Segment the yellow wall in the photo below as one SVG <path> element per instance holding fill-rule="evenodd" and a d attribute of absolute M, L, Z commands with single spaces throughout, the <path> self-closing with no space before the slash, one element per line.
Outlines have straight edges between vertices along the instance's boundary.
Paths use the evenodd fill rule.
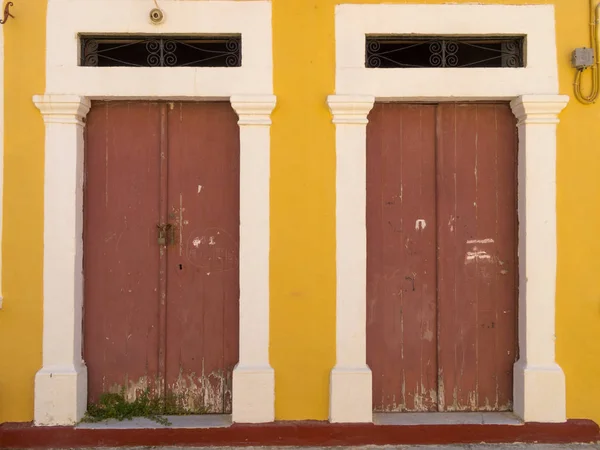
<path fill-rule="evenodd" d="M 334 129 L 324 100 L 334 91 L 334 7 L 338 0 L 273 0 L 275 89 L 279 104 L 273 117 L 272 139 L 271 256 L 271 361 L 276 371 L 276 414 L 278 419 L 326 419 L 328 414 L 328 377 L 335 360 L 335 160 Z M 5 306 L 0 313 L 0 421 L 32 420 L 33 377 L 41 362 L 42 226 L 43 204 L 43 124 L 30 96 L 44 91 L 44 1 L 19 1 L 13 10 L 19 19 L 4 25 L 6 51 L 5 72 L 6 107 L 3 266 Z M 600 106 L 585 107 L 572 100 L 560 117 L 558 157 L 558 213 L 557 358 L 567 375 L 568 417 L 600 420 L 600 275 L 600 180 Z M 570 51 L 576 47 L 588 46 L 587 0 L 556 0 L 561 92 L 572 96 L 573 72 L 569 64 Z M 541 0 L 483 1 L 483 3 L 549 3 Z M 346 3 L 380 3 L 376 0 L 350 0 Z M 444 3 L 440 1 L 414 0 L 410 3 Z M 388 4 L 408 2 L 385 0 Z"/>
<path fill-rule="evenodd" d="M 15 1 L 15 6 L 11 10 L 17 19 L 10 19 L 3 27 L 5 42 L 5 132 L 3 228 L 3 308 L 0 312 L 0 421 L 30 421 L 33 415 L 33 386 L 34 376 L 41 364 L 43 223 L 43 202 L 44 128 L 41 116 L 32 102 L 32 96 L 43 92 L 45 88 L 45 25 L 46 1 Z"/>
<path fill-rule="evenodd" d="M 273 126 L 272 188 L 271 359 L 276 371 L 276 414 L 279 419 L 326 419 L 328 414 L 328 374 L 335 360 L 335 186 L 334 131 L 325 102 L 327 95 L 333 93 L 335 68 L 334 47 L 334 6 L 339 3 L 383 3 L 379 0 L 273 0 L 275 88 L 279 103 Z M 567 376 L 568 416 L 572 418 L 591 418 L 600 423 L 600 256 L 600 151 L 600 106 L 584 107 L 573 99 L 563 114 L 559 132 L 558 165 L 558 234 L 559 254 L 557 308 L 557 357 Z M 526 0 L 496 1 L 487 0 L 479 3 L 530 4 L 554 3 L 556 7 L 561 93 L 572 95 L 573 71 L 570 67 L 570 52 L 577 47 L 588 46 L 588 0 L 558 0 L 554 1 Z M 442 1 L 410 1 L 386 0 L 385 3 L 446 3 Z"/>

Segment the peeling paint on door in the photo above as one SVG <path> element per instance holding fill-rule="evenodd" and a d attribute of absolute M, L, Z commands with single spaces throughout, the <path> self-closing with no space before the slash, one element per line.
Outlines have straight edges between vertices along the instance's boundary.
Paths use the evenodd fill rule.
<path fill-rule="evenodd" d="M 382 412 L 421 411 L 503 411 L 512 409 L 512 369 L 516 353 L 516 139 L 514 118 L 507 104 L 470 104 L 412 105 L 387 103 L 375 105 L 369 117 L 367 137 L 367 361 L 373 373 L 373 409 Z M 403 227 L 403 223 L 415 223 L 414 227 Z"/>
<path fill-rule="evenodd" d="M 154 396 L 174 397 L 182 408 L 190 412 L 231 413 L 232 370 L 238 359 L 239 272 L 238 267 L 239 217 L 239 132 L 236 116 L 229 103 L 204 102 L 198 103 L 121 102 L 94 102 L 86 126 L 85 251 L 85 274 L 84 356 L 88 369 L 90 401 L 96 401 L 102 392 L 123 392 L 130 402 L 146 390 Z"/>

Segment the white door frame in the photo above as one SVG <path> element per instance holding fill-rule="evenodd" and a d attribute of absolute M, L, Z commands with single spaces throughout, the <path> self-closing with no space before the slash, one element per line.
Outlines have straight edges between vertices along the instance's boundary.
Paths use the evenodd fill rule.
<path fill-rule="evenodd" d="M 390 4 L 364 5 L 355 4 L 336 6 L 336 93 L 327 99 L 336 129 L 337 179 L 336 233 L 337 237 L 336 364 L 331 373 L 330 418 L 331 422 L 372 422 L 372 374 L 366 362 L 366 137 L 367 117 L 375 101 L 434 102 L 492 100 L 511 101 L 511 107 L 518 120 L 518 159 L 519 273 L 518 326 L 520 358 L 514 367 L 514 412 L 526 422 L 564 422 L 566 418 L 565 377 L 555 358 L 556 201 L 556 130 L 558 115 L 568 102 L 568 96 L 559 95 L 556 50 L 554 6 L 550 5 L 434 5 Z M 526 68 L 439 68 L 373 69 L 365 68 L 365 38 L 367 34 L 466 35 L 523 35 L 526 40 Z"/>
<path fill-rule="evenodd" d="M 87 369 L 82 359 L 83 253 L 83 167 L 85 117 L 90 108 L 90 100 L 152 99 L 157 100 L 229 100 L 239 117 L 240 135 L 240 336 L 239 361 L 233 372 L 233 391 L 232 418 L 234 422 L 270 422 L 274 420 L 274 373 L 269 361 L 269 240 L 270 115 L 275 105 L 272 76 L 272 34 L 270 1 L 241 2 L 237 1 L 188 2 L 160 0 L 166 19 L 161 25 L 153 25 L 148 18 L 154 3 L 137 0 L 118 0 L 118 11 L 105 0 L 48 0 L 47 20 L 46 93 L 33 98 L 43 116 L 46 132 L 45 140 L 43 322 L 43 366 L 35 376 L 35 424 L 40 425 L 70 425 L 81 419 L 87 408 Z M 166 68 L 78 67 L 80 33 L 156 34 L 167 33 L 192 35 L 238 33 L 242 35 L 242 67 L 226 68 L 198 68 L 188 67 Z"/>

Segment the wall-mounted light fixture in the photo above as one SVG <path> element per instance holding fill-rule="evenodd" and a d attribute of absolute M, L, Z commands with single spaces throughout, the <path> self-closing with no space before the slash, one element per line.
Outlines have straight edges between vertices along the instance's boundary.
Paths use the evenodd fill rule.
<path fill-rule="evenodd" d="M 4 18 L 0 19 L 0 24 L 2 24 L 6 23 L 9 17 L 14 18 L 14 17 L 10 12 L 10 7 L 14 6 L 13 5 L 13 2 L 9 2 L 11 1 L 7 2 L 4 8 L 4 12 L 3 17 Z"/>
<path fill-rule="evenodd" d="M 155 24 L 156 25 L 161 24 L 164 20 L 165 16 L 163 11 L 158 4 L 157 0 L 154 0 L 155 8 L 154 8 L 150 11 L 149 16 L 151 23 Z"/>

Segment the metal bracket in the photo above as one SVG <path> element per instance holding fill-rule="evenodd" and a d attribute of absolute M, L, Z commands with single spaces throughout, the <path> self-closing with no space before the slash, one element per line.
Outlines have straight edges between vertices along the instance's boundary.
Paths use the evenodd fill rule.
<path fill-rule="evenodd" d="M 14 6 L 13 2 L 9 1 L 10 2 L 7 2 L 5 6 L 4 11 L 3 19 L 0 19 L 0 25 L 2 25 L 6 23 L 9 17 L 14 18 L 15 18 L 10 12 L 10 7 Z"/>

